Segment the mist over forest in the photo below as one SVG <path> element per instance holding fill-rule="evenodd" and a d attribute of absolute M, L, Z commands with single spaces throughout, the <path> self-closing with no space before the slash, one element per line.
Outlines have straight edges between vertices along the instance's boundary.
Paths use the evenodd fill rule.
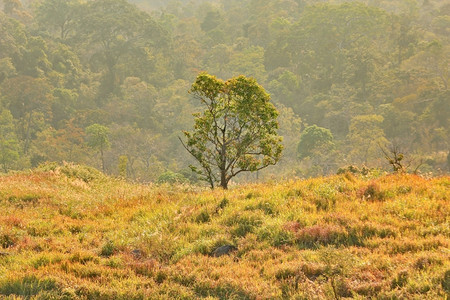
<path fill-rule="evenodd" d="M 195 123 L 192 114 L 201 110 L 201 104 L 188 92 L 199 73 L 205 71 L 224 80 L 240 75 L 254 78 L 269 94 L 278 111 L 279 135 L 283 137 L 284 152 L 279 163 L 257 173 L 242 174 L 236 181 L 243 181 L 328 175 L 351 165 L 359 169 L 368 168 L 392 170 L 384 154 L 397 150 L 405 156 L 404 165 L 411 171 L 440 175 L 450 171 L 450 94 L 449 90 L 450 26 L 450 2 L 437 0 L 347 1 L 282 0 L 224 0 L 210 1 L 40 0 L 33 1 L 3 0 L 0 5 L 0 165 L 3 172 L 33 168 L 47 162 L 71 162 L 93 166 L 107 173 L 142 181 L 199 181 L 188 166 L 195 163 L 178 138 Z"/>

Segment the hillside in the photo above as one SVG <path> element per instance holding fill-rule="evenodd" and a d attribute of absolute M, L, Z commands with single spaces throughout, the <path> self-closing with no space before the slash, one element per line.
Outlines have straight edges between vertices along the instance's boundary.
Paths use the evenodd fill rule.
<path fill-rule="evenodd" d="M 449 222 L 450 177 L 427 179 L 412 175 L 386 175 L 375 178 L 364 178 L 349 174 L 307 180 L 240 186 L 228 190 L 206 190 L 191 186 L 158 186 L 138 185 L 107 177 L 90 168 L 68 165 L 58 167 L 49 165 L 40 169 L 0 177 L 0 298 L 8 295 L 10 300 L 17 296 L 41 299 L 199 299 L 339 299 L 345 297 L 391 299 L 396 298 L 443 299 L 450 293 Z M 237 247 L 227 255 L 215 257 L 213 251 L 224 244 Z"/>

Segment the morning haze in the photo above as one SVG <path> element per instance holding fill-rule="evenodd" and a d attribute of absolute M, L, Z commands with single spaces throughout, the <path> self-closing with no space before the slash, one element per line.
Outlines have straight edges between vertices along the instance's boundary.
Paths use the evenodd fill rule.
<path fill-rule="evenodd" d="M 0 0 L 0 297 L 43 299 L 356 299 L 446 299 L 450 292 L 449 238 L 450 106 L 449 73 L 450 45 L 450 2 L 439 0 L 363 0 L 359 1 L 307 0 L 22 0 Z"/>

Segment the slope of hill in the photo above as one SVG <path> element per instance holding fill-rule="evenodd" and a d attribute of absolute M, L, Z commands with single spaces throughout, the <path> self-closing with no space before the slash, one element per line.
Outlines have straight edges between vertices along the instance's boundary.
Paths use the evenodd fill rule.
<path fill-rule="evenodd" d="M 62 167 L 48 166 L 37 170 L 0 177 L 0 296 L 45 299 L 144 299 L 148 298 L 187 299 L 311 299 L 338 299 L 346 297 L 390 299 L 394 298 L 443 299 L 450 293 L 449 222 L 450 177 L 427 179 L 411 175 L 388 175 L 375 178 L 362 178 L 350 174 L 300 181 L 241 186 L 228 191 L 218 190 L 211 191 L 189 186 L 155 186 L 137 185 L 106 177 L 97 171 L 84 167 L 67 165 Z M 211 255 L 215 249 L 225 245 L 233 246 L 228 255 L 218 256 Z"/>

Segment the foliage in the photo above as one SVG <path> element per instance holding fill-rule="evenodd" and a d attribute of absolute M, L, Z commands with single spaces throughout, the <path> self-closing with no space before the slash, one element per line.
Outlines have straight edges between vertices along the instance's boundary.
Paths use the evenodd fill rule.
<path fill-rule="evenodd" d="M 12 164 L 19 159 L 19 145 L 17 137 L 15 135 L 14 129 L 13 118 L 11 114 L 8 110 L 2 110 L 0 113 L 0 163 L 4 172 L 7 172 L 9 168 L 11 168 Z"/>
<path fill-rule="evenodd" d="M 58 33 L 61 40 L 66 40 L 69 36 L 69 34 L 73 34 L 75 23 L 77 18 L 76 14 L 81 12 L 79 10 L 81 7 L 81 1 L 73 0 L 66 1 L 66 0 L 47 0 L 38 4 L 36 11 L 36 16 L 40 24 Z"/>
<path fill-rule="evenodd" d="M 387 150 L 386 150 L 382 148 L 381 149 L 386 159 L 392 167 L 394 172 L 405 172 L 408 166 L 405 165 L 404 158 L 405 158 L 404 153 L 402 153 L 399 146 L 394 144 L 391 144 L 388 148 Z"/>
<path fill-rule="evenodd" d="M 241 172 L 250 171 L 257 171 L 277 163 L 280 158 L 282 150 L 281 139 L 277 134 L 278 124 L 276 120 L 278 113 L 275 107 L 269 102 L 270 98 L 261 86 L 257 84 L 255 80 L 241 75 L 224 82 L 206 73 L 202 73 L 197 78 L 190 91 L 206 108 L 204 112 L 195 114 L 195 123 L 193 132 L 184 131 L 187 141 L 184 145 L 186 149 L 200 164 L 200 170 L 192 166 L 192 170 L 203 176 L 213 189 L 215 184 L 219 181 L 222 188 L 227 189 L 229 181 Z"/>
<path fill-rule="evenodd" d="M 183 174 L 171 172 L 172 171 L 169 171 L 162 173 L 158 178 L 157 182 L 160 183 L 171 183 L 169 184 L 182 183 L 187 181 L 187 180 L 183 175 Z"/>
<path fill-rule="evenodd" d="M 103 171 L 105 172 L 104 151 L 110 146 L 109 137 L 108 138 L 109 133 L 109 129 L 106 127 L 99 124 L 95 124 L 91 125 L 86 128 L 86 132 L 88 141 L 88 145 L 92 148 L 100 152 L 101 156 L 102 166 Z"/>
<path fill-rule="evenodd" d="M 313 125 L 305 128 L 303 132 L 300 137 L 298 148 L 299 158 L 304 158 L 312 155 L 318 153 L 325 151 L 329 151 L 334 145 L 333 141 L 333 137 L 330 130 L 316 126 L 317 125 Z"/>
<path fill-rule="evenodd" d="M 111 0 L 91 1 L 69 0 L 49 0 L 21 2 L 17 0 L 4 0 L 0 9 L 0 109 L 12 113 L 12 132 L 9 139 L 6 170 L 22 170 L 50 161 L 67 161 L 96 166 L 113 175 L 124 173 L 118 163 L 121 156 L 127 156 L 127 178 L 143 181 L 156 181 L 165 170 L 181 174 L 192 163 L 177 138 L 179 132 L 192 127 L 191 113 L 199 111 L 198 103 L 191 101 L 187 92 L 191 83 L 202 69 L 223 79 L 241 75 L 254 77 L 266 89 L 278 111 L 279 135 L 283 137 L 283 156 L 276 165 L 253 174 L 233 177 L 235 182 L 254 181 L 272 178 L 310 177 L 335 173 L 343 165 L 366 165 L 370 168 L 388 168 L 377 145 L 396 140 L 403 145 L 411 160 L 425 162 L 418 171 L 440 175 L 448 171 L 446 156 L 449 148 L 448 57 L 449 49 L 448 28 L 449 12 L 447 4 L 437 0 L 415 1 L 346 1 L 286 0 L 255 1 L 217 0 L 212 1 Z M 301 123 L 329 129 L 335 146 L 298 160 L 297 146 L 301 138 Z M 97 156 L 98 148 L 86 147 L 84 129 L 93 124 L 102 124 L 110 129 L 110 147 L 105 149 L 101 167 Z"/>
<path fill-rule="evenodd" d="M 381 128 L 381 125 L 384 117 L 376 115 L 362 115 L 353 118 L 350 125 L 348 137 L 351 143 L 351 150 L 349 151 L 353 157 L 353 160 L 362 163 L 367 164 L 369 156 L 370 157 L 376 156 L 379 151 L 379 145 L 388 143 Z"/>

